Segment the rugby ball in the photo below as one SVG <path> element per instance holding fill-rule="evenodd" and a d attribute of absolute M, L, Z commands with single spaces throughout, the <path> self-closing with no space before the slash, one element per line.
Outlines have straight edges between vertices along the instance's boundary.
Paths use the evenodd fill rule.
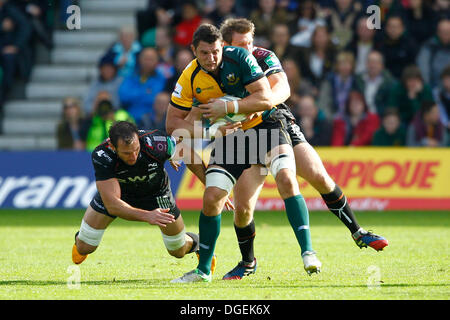
<path fill-rule="evenodd" d="M 209 134 L 211 138 L 214 138 L 218 128 L 223 125 L 230 122 L 232 123 L 237 122 L 244 121 L 247 119 L 247 115 L 238 113 L 237 114 L 233 113 L 229 113 L 225 115 L 225 116 L 218 119 L 212 125 L 207 118 L 204 124 L 205 127 L 208 128 Z M 216 99 L 221 100 L 226 102 L 230 101 L 234 101 L 241 100 L 241 98 L 228 95 L 226 95 Z"/>
<path fill-rule="evenodd" d="M 247 117 L 247 115 L 246 114 L 242 114 L 228 113 L 228 114 L 224 116 L 224 117 L 217 120 L 217 121 L 228 122 L 235 122 L 244 121 Z M 227 102 L 230 101 L 236 101 L 241 100 L 241 98 L 228 95 L 226 95 L 217 99 Z"/>

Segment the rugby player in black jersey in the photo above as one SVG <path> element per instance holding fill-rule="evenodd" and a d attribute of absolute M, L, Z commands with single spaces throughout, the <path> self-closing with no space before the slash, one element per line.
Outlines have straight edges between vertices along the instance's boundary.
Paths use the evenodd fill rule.
<path fill-rule="evenodd" d="M 171 191 L 169 178 L 164 166 L 165 161 L 170 160 L 174 154 L 179 154 L 175 149 L 179 141 L 159 130 L 146 131 L 137 129 L 134 124 L 121 120 L 110 127 L 108 140 L 96 147 L 92 154 L 92 162 L 94 167 L 96 183 L 98 192 L 92 200 L 86 211 L 82 220 L 80 229 L 75 236 L 75 243 L 72 250 L 72 259 L 74 263 L 79 264 L 83 262 L 89 254 L 96 250 L 108 225 L 117 217 L 127 220 L 146 222 L 152 225 L 157 225 L 161 230 L 164 243 L 170 255 L 181 259 L 185 254 L 198 251 L 198 235 L 185 231 L 184 223 Z M 187 167 L 204 183 L 205 179 L 205 166 L 200 157 L 193 152 L 184 152 Z M 213 261 L 210 271 L 214 271 L 215 261 Z"/>
<path fill-rule="evenodd" d="M 272 92 L 272 103 L 285 115 L 287 129 L 293 145 L 297 174 L 311 184 L 320 194 L 331 212 L 337 216 L 349 229 L 355 242 L 360 248 L 369 246 L 378 251 L 388 245 L 388 241 L 384 238 L 367 231 L 360 227 L 343 192 L 328 174 L 319 156 L 312 146 L 307 142 L 288 106 L 284 102 L 290 97 L 290 87 L 286 76 L 276 55 L 272 51 L 262 48 L 253 46 L 254 30 L 254 24 L 246 18 L 232 19 L 225 20 L 220 29 L 226 45 L 245 48 L 253 54 L 269 81 Z M 224 276 L 224 280 L 240 279 L 244 276 L 255 272 L 257 267 L 253 247 L 253 241 L 255 237 L 255 226 L 253 218 L 253 214 L 258 196 L 265 178 L 257 168 L 252 167 L 244 171 L 234 188 L 235 220 L 235 228 L 242 256 L 241 260 L 238 265 Z"/>

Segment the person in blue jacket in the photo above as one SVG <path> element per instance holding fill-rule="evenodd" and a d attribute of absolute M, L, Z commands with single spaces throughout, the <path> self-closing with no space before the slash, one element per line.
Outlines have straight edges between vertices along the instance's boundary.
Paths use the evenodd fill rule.
<path fill-rule="evenodd" d="M 144 114 L 151 112 L 155 98 L 162 90 L 163 92 L 166 83 L 166 79 L 161 72 L 156 69 L 159 62 L 159 57 L 157 51 L 153 48 L 146 48 L 141 51 L 138 60 L 139 63 L 136 72 L 124 79 L 119 89 L 119 97 L 123 108 L 131 114 L 138 124 Z"/>

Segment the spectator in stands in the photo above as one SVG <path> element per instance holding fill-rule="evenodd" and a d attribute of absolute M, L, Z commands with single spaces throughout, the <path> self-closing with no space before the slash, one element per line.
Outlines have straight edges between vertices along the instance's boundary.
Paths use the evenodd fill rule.
<path fill-rule="evenodd" d="M 240 16 L 235 5 L 236 0 L 217 0 L 216 3 L 216 8 L 211 12 L 204 17 L 208 19 L 216 26 L 219 27 L 226 19 L 231 18 L 236 18 Z"/>
<path fill-rule="evenodd" d="M 420 108 L 422 102 L 432 100 L 432 92 L 430 86 L 426 83 L 424 81 L 419 68 L 416 65 L 412 65 L 405 68 L 402 75 L 401 81 L 394 85 L 391 91 L 388 105 L 398 108 L 401 120 L 404 125 L 408 126 L 414 116 Z"/>
<path fill-rule="evenodd" d="M 447 146 L 448 135 L 445 128 L 440 121 L 439 108 L 433 101 L 424 101 L 409 127 L 407 133 L 407 145 L 410 146 L 439 147 L 443 147 Z"/>
<path fill-rule="evenodd" d="M 181 10 L 184 0 L 148 0 L 148 4 L 146 9 L 142 10 L 138 10 L 136 13 L 136 22 L 138 37 L 140 39 L 142 39 L 145 33 L 150 30 L 154 31 L 157 27 L 164 26 L 169 27 L 177 23 L 180 19 L 181 14 Z"/>
<path fill-rule="evenodd" d="M 446 0 L 433 0 L 432 3 L 433 19 L 437 20 L 438 21 L 444 19 L 450 19 L 450 1 Z"/>
<path fill-rule="evenodd" d="M 367 59 L 370 52 L 374 49 L 375 45 L 375 29 L 369 29 L 367 25 L 368 21 L 368 17 L 362 17 L 358 19 L 356 27 L 356 31 L 352 40 L 346 48 L 346 51 L 352 52 L 355 57 L 355 74 L 366 73 Z"/>
<path fill-rule="evenodd" d="M 98 102 L 95 108 L 94 115 L 90 118 L 88 128 L 86 143 L 86 149 L 91 152 L 101 143 L 108 137 L 108 133 L 109 129 L 114 122 L 119 121 L 125 121 L 134 122 L 134 120 L 130 114 L 124 110 L 120 109 L 115 111 L 112 104 L 110 100 L 106 99 Z"/>
<path fill-rule="evenodd" d="M 393 75 L 396 79 L 400 79 L 403 69 L 410 64 L 414 64 L 417 53 L 417 44 L 406 31 L 404 26 L 403 19 L 399 16 L 390 16 L 387 21 L 385 30 L 386 32 L 383 40 L 379 48 L 383 55 L 386 67 Z"/>
<path fill-rule="evenodd" d="M 424 0 L 409 0 L 409 7 L 405 11 L 405 16 L 406 28 L 408 31 L 418 44 L 424 43 L 427 40 L 433 35 L 435 24 L 433 13 L 428 1 Z"/>
<path fill-rule="evenodd" d="M 164 132 L 166 131 L 165 125 L 167 108 L 168 108 L 170 101 L 170 93 L 162 91 L 156 96 L 152 112 L 144 114 L 138 126 L 141 129 L 149 130 L 152 129 L 158 129 Z"/>
<path fill-rule="evenodd" d="M 355 78 L 353 74 L 354 66 L 354 55 L 350 52 L 341 52 L 337 55 L 334 71 L 329 73 L 326 78 L 322 83 L 319 91 L 318 104 L 321 109 L 325 111 L 327 117 L 331 118 L 337 115 L 342 115 L 345 111 L 348 100 L 349 94 L 355 84 Z"/>
<path fill-rule="evenodd" d="M 117 67 L 114 63 L 113 56 L 105 56 L 99 61 L 98 68 L 99 77 L 92 81 L 88 90 L 84 98 L 83 105 L 85 114 L 91 115 L 94 109 L 95 99 L 100 91 L 106 91 L 110 93 L 112 105 L 116 110 L 120 105 L 120 101 L 118 93 L 118 90 L 123 79 L 117 75 Z"/>
<path fill-rule="evenodd" d="M 14 2 L 26 16 L 31 24 L 33 29 L 33 41 L 38 40 L 45 46 L 49 49 L 53 49 L 53 43 L 51 35 L 51 29 L 47 21 L 48 20 L 47 13 L 49 6 L 48 0 L 15 0 Z"/>
<path fill-rule="evenodd" d="M 171 93 L 175 87 L 175 85 L 179 77 L 181 76 L 182 72 L 185 68 L 194 58 L 192 51 L 189 49 L 181 49 L 176 53 L 174 68 L 175 66 L 175 71 L 172 77 L 167 80 L 164 91 Z"/>
<path fill-rule="evenodd" d="M 318 16 L 318 13 L 315 1 L 313 0 L 306 0 L 299 3 L 298 10 L 298 15 L 291 24 L 291 28 L 293 35 L 290 40 L 290 43 L 295 46 L 302 47 L 310 47 L 312 35 L 317 25 L 325 26 L 326 24 L 325 20 Z"/>
<path fill-rule="evenodd" d="M 352 91 L 349 96 L 349 99 L 344 113 L 335 119 L 333 125 L 332 146 L 339 146 L 349 145 L 354 146 L 366 146 L 371 144 L 373 135 L 379 127 L 380 123 L 379 118 L 376 114 L 369 112 L 362 93 L 356 91 Z"/>
<path fill-rule="evenodd" d="M 176 53 L 176 48 L 172 40 L 171 32 L 169 27 L 164 26 L 162 27 L 157 27 L 155 34 L 155 41 L 154 45 L 144 45 L 145 47 L 150 46 L 155 46 L 162 62 L 169 64 L 172 64 Z"/>
<path fill-rule="evenodd" d="M 381 31 L 385 28 L 387 21 L 391 16 L 401 16 L 405 13 L 401 4 L 401 0 L 377 0 L 373 3 L 376 5 L 380 8 L 380 12 L 381 16 L 380 18 L 381 26 Z"/>
<path fill-rule="evenodd" d="M 195 31 L 200 24 L 202 18 L 194 2 L 192 1 L 184 1 L 182 9 L 182 17 L 180 22 L 175 25 L 175 35 L 173 40 L 176 45 L 180 47 L 187 47 L 191 44 L 193 35 Z"/>
<path fill-rule="evenodd" d="M 144 48 L 139 55 L 139 63 L 137 71 L 124 79 L 119 89 L 119 98 L 124 108 L 130 113 L 138 124 L 141 119 L 142 115 L 148 112 L 151 112 L 154 100 L 157 94 L 163 90 L 167 81 L 164 76 L 157 68 L 159 61 L 159 57 L 155 48 Z"/>
<path fill-rule="evenodd" d="M 417 57 L 417 63 L 422 73 L 425 82 L 429 83 L 433 89 L 438 85 L 440 75 L 444 67 L 450 64 L 450 21 L 448 18 L 447 20 L 443 20 L 438 23 L 436 35 L 427 41 L 421 48 Z"/>
<path fill-rule="evenodd" d="M 166 79 L 170 79 L 175 73 L 175 69 L 173 65 L 174 61 L 174 56 L 176 51 L 176 47 L 172 40 L 171 33 L 169 28 L 164 26 L 165 27 L 157 27 L 156 30 L 155 44 L 150 46 L 156 47 L 159 58 L 159 62 L 157 68 L 164 76 Z"/>
<path fill-rule="evenodd" d="M 315 103 L 314 97 L 310 95 L 304 95 L 299 100 L 299 102 L 296 107 L 294 115 L 299 123 L 306 138 L 309 143 L 314 146 L 328 146 L 331 144 L 332 130 L 333 130 L 332 123 L 325 117 L 323 113 L 320 113 Z"/>
<path fill-rule="evenodd" d="M 291 92 L 290 96 L 286 102 L 291 108 L 298 104 L 301 96 L 307 94 L 313 94 L 311 95 L 317 94 L 317 92 L 308 81 L 302 78 L 300 70 L 297 65 L 295 61 L 291 58 L 287 58 L 282 62 L 282 66 L 287 77 Z"/>
<path fill-rule="evenodd" d="M 287 25 L 283 23 L 275 24 L 271 32 L 271 38 L 270 36 L 271 44 L 269 50 L 273 51 L 279 59 L 281 62 L 286 58 L 290 58 L 295 59 L 298 64 L 300 64 L 300 50 L 289 42 L 290 36 L 289 29 Z"/>
<path fill-rule="evenodd" d="M 312 37 L 312 43 L 311 47 L 302 49 L 301 54 L 300 70 L 302 71 L 302 75 L 307 79 L 317 88 L 318 88 L 328 72 L 332 70 L 336 53 L 336 49 L 331 40 L 328 32 L 326 26 L 317 26 L 314 31 Z"/>
<path fill-rule="evenodd" d="M 113 56 L 114 62 L 118 68 L 118 75 L 121 77 L 126 77 L 130 75 L 135 71 L 137 58 L 138 55 L 141 50 L 141 45 L 136 39 L 136 33 L 134 27 L 128 26 L 123 26 L 119 32 L 119 40 L 113 44 L 111 48 L 106 52 L 105 56 Z"/>
<path fill-rule="evenodd" d="M 287 23 L 287 12 L 277 6 L 276 0 L 258 0 L 258 8 L 254 9 L 250 14 L 250 20 L 255 24 L 255 29 L 254 42 L 256 46 L 261 46 L 266 48 L 270 46 L 270 34 L 275 24 Z"/>
<path fill-rule="evenodd" d="M 383 57 L 380 52 L 374 50 L 369 53 L 366 63 L 367 63 L 367 71 L 356 75 L 355 80 L 355 87 L 358 91 L 363 92 L 370 112 L 376 113 L 380 116 L 384 114 L 384 109 L 388 106 L 391 90 L 396 82 L 388 70 L 384 66 L 384 62 Z"/>
<path fill-rule="evenodd" d="M 356 22 L 361 13 L 361 5 L 358 1 L 350 0 L 336 0 L 336 7 L 331 9 L 330 14 L 326 19 L 327 24 L 330 29 L 331 35 L 333 42 L 337 45 L 338 49 L 342 49 L 346 47 L 350 42 L 353 36 L 353 32 L 355 29 Z"/>
<path fill-rule="evenodd" d="M 7 1 L 3 0 L 0 0 L 0 40 L 1 64 L 3 71 L 3 76 L 2 91 L 5 96 L 11 87 L 15 78 L 16 73 L 21 62 L 27 62 L 21 60 L 21 54 L 27 51 L 32 30 L 31 26 L 24 14 L 15 6 Z M 22 77 L 26 78 L 29 74 L 22 74 Z"/>
<path fill-rule="evenodd" d="M 450 63 L 443 71 L 441 74 L 441 86 L 434 89 L 433 94 L 434 99 L 439 107 L 441 119 L 442 124 L 450 131 Z"/>
<path fill-rule="evenodd" d="M 63 110 L 62 117 L 57 126 L 57 143 L 58 149 L 85 150 L 86 141 L 88 125 L 86 120 L 83 115 L 80 100 L 74 97 L 66 97 L 63 101 Z"/>
<path fill-rule="evenodd" d="M 397 109 L 393 108 L 386 108 L 383 116 L 381 126 L 374 134 L 372 141 L 372 146 L 404 146 L 406 142 L 406 129 L 401 123 L 399 115 Z"/>

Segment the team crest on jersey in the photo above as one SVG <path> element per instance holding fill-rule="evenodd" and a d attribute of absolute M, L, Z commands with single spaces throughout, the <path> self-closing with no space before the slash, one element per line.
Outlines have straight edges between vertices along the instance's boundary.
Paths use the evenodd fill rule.
<path fill-rule="evenodd" d="M 238 83 L 239 79 L 239 77 L 236 78 L 235 74 L 233 73 L 229 74 L 226 77 L 228 81 L 228 84 L 231 85 L 236 85 Z"/>

